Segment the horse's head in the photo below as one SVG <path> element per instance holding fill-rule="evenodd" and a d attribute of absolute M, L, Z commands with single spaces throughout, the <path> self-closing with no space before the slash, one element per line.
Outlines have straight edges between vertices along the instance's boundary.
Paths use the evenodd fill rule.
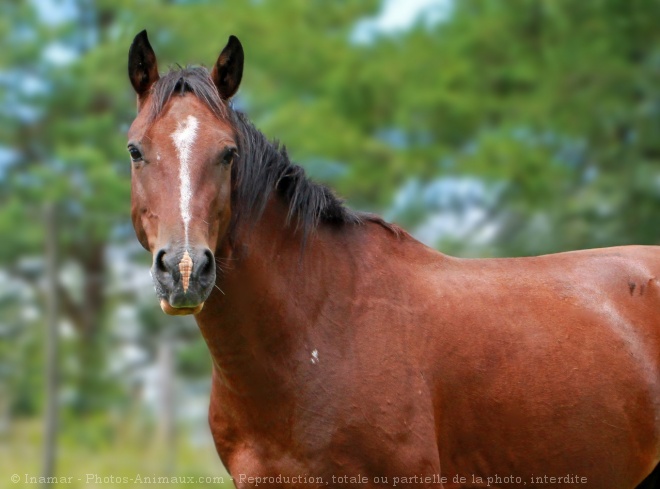
<path fill-rule="evenodd" d="M 214 253 L 228 228 L 231 216 L 231 165 L 237 151 L 237 137 L 228 117 L 227 102 L 239 87 L 243 68 L 243 49 L 238 39 L 232 36 L 209 74 L 203 67 L 171 72 L 160 79 L 158 72 L 156 57 L 144 31 L 137 35 L 130 48 L 128 67 L 130 80 L 138 96 L 138 114 L 129 131 L 128 149 L 132 162 L 132 220 L 139 242 L 153 254 L 152 278 L 163 310 L 170 315 L 198 313 L 214 287 L 216 271 Z"/>

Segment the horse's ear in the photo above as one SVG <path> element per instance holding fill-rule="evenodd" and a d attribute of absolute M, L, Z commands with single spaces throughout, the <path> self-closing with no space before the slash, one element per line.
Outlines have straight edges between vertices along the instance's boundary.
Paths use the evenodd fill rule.
<path fill-rule="evenodd" d="M 138 95 L 139 99 L 143 98 L 152 86 L 159 78 L 156 56 L 149 42 L 146 29 L 137 34 L 132 43 L 129 50 L 128 69 L 129 78 L 133 87 Z"/>
<path fill-rule="evenodd" d="M 242 77 L 244 61 L 244 54 L 242 46 L 238 39 L 234 35 L 230 36 L 227 44 L 222 51 L 211 72 L 211 76 L 217 88 L 222 99 L 227 100 L 235 94 L 239 87 Z"/>

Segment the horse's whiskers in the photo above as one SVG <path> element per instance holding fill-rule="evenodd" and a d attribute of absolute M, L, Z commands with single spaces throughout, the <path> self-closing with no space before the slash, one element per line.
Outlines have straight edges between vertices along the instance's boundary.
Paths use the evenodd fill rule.
<path fill-rule="evenodd" d="M 231 264 L 222 262 L 223 261 L 218 261 L 221 259 L 216 258 L 215 261 L 218 268 L 225 274 L 227 270 L 231 270 L 234 268 Z"/>

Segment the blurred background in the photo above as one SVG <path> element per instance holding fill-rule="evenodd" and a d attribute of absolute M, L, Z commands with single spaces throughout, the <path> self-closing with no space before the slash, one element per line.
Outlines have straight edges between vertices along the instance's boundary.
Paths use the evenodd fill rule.
<path fill-rule="evenodd" d="M 235 102 L 267 136 L 283 140 L 292 156 L 315 179 L 331 185 L 355 208 L 377 212 L 402 225 L 428 245 L 456 256 L 518 256 L 633 243 L 658 245 L 660 235 L 660 3 L 655 0 L 372 0 L 323 2 L 319 0 L 196 1 L 192 0 L 21 0 L 0 3 L 0 306 L 0 486 L 8 488 L 11 474 L 30 475 L 74 476 L 68 487 L 107 487 L 85 475 L 125 477 L 146 476 L 224 476 L 205 422 L 211 373 L 209 356 L 191 318 L 168 318 L 159 309 L 148 274 L 150 255 L 138 246 L 129 219 L 130 165 L 124 136 L 135 114 L 135 99 L 126 74 L 127 50 L 135 34 L 146 27 L 163 71 L 175 63 L 212 65 L 231 33 L 240 37 L 246 52 L 245 74 Z"/>

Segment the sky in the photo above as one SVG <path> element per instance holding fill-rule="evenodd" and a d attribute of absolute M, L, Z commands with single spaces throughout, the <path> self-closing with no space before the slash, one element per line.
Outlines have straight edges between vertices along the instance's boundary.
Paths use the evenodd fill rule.
<path fill-rule="evenodd" d="M 57 25 L 70 19 L 75 15 L 77 10 L 74 0 L 31 0 L 31 3 L 35 5 L 39 14 L 40 20 L 47 25 Z"/>
<path fill-rule="evenodd" d="M 357 24 L 353 34 L 353 41 L 360 43 L 368 42 L 375 36 L 379 34 L 390 34 L 397 33 L 410 27 L 420 19 L 427 24 L 433 24 L 447 17 L 453 0 L 383 0 L 381 10 L 375 17 L 364 19 Z"/>

